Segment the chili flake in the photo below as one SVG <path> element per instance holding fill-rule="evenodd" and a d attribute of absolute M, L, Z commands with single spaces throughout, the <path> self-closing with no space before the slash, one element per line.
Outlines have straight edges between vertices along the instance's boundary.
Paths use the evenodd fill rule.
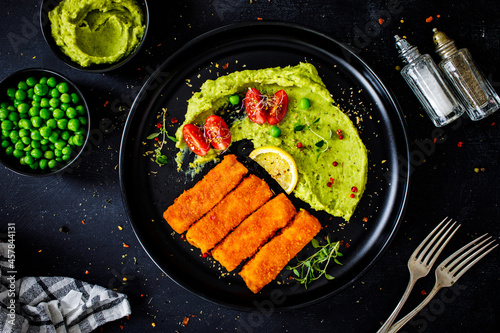
<path fill-rule="evenodd" d="M 378 21 L 381 26 L 385 21 L 384 19 L 380 18 L 379 17 Z"/>
<path fill-rule="evenodd" d="M 463 145 L 463 141 L 462 143 L 461 141 L 457 143 L 458 148 L 459 147 L 462 147 Z"/>
<path fill-rule="evenodd" d="M 423 296 L 427 295 L 427 292 L 424 290 L 422 290 L 421 293 L 421 295 L 425 295 Z"/>
<path fill-rule="evenodd" d="M 364 222 L 368 222 L 368 217 L 365 217 L 361 220 Z"/>
<path fill-rule="evenodd" d="M 189 321 L 189 317 L 185 316 L 183 321 L 182 324 L 185 328 L 187 326 Z"/>
<path fill-rule="evenodd" d="M 426 21 L 428 23 L 432 22 L 433 18 L 432 16 L 431 16 L 427 18 Z"/>
<path fill-rule="evenodd" d="M 229 67 L 229 63 L 227 63 L 222 66 L 223 69 L 227 69 Z"/>
<path fill-rule="evenodd" d="M 130 247 L 128 244 L 124 243 L 123 242 L 123 247 L 127 248 Z"/>
<path fill-rule="evenodd" d="M 178 119 L 176 118 L 172 118 L 171 120 L 171 124 L 172 123 L 174 124 L 178 122 Z"/>

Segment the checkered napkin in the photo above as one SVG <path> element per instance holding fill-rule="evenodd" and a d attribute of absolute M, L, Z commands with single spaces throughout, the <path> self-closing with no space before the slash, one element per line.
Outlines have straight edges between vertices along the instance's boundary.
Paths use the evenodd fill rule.
<path fill-rule="evenodd" d="M 74 333 L 89 332 L 106 323 L 127 316 L 132 312 L 126 295 L 94 285 L 67 277 L 27 277 L 16 280 L 9 262 L 7 243 L 0 243 L 0 332 L 7 333 L 27 332 L 32 333 L 50 332 L 59 333 L 67 332 Z"/>

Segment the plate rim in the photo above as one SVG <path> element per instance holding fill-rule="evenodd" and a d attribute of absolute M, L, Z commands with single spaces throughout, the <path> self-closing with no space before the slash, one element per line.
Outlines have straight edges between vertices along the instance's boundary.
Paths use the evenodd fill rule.
<path fill-rule="evenodd" d="M 405 143 L 398 143 L 404 148 L 404 152 L 399 152 L 405 155 L 406 162 L 404 166 L 406 171 L 404 181 L 399 180 L 402 194 L 401 201 L 397 204 L 395 223 L 392 229 L 378 252 L 363 269 L 358 272 L 344 284 L 333 291 L 315 299 L 298 304 L 282 307 L 278 306 L 274 308 L 281 310 L 293 310 L 321 302 L 343 291 L 364 275 L 381 257 L 387 250 L 398 231 L 407 206 L 410 183 L 410 169 L 408 128 L 400 106 L 395 96 L 389 88 L 383 83 L 381 79 L 368 64 L 344 45 L 326 34 L 313 28 L 300 24 L 278 21 L 251 21 L 229 24 L 213 29 L 202 34 L 189 41 L 162 62 L 146 81 L 134 100 L 125 123 L 120 144 L 119 159 L 119 178 L 123 204 L 137 239 L 146 253 L 159 269 L 174 282 L 179 286 L 201 298 L 212 303 L 233 309 L 247 311 L 255 310 L 255 307 L 248 307 L 220 301 L 199 292 L 175 279 L 158 263 L 148 249 L 146 244 L 140 237 L 127 200 L 124 179 L 124 164 L 125 154 L 124 149 L 132 120 L 138 111 L 138 106 L 141 102 L 151 83 L 162 70 L 166 66 L 196 44 L 215 35 L 232 31 L 243 28 L 250 28 L 256 26 L 280 27 L 287 29 L 296 29 L 319 36 L 335 44 L 356 60 L 377 82 L 379 88 L 383 90 L 390 106 L 398 117 L 397 127 Z"/>

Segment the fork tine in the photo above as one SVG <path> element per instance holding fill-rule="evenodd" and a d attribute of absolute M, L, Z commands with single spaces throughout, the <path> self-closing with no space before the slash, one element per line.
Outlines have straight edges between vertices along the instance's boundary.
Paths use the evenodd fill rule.
<path fill-rule="evenodd" d="M 443 224 L 448 220 L 448 217 L 445 217 L 432 231 L 420 244 L 415 250 L 412 255 L 411 257 L 417 257 L 420 253 L 422 248 L 428 243 L 431 238 L 435 237 L 435 234 L 438 233 L 438 232 Z M 448 221 L 444 227 L 446 227 L 449 223 L 451 220 L 451 218 L 450 217 L 450 221 Z"/>
<path fill-rule="evenodd" d="M 497 244 L 490 248 L 473 260 L 474 256 L 477 256 L 478 254 L 486 249 L 496 241 L 492 240 L 477 251 L 474 253 L 473 257 L 471 257 L 463 263 L 456 268 L 452 273 L 455 277 L 455 281 L 457 280 L 474 265 L 481 259 L 499 245 Z M 463 267 L 467 262 L 470 262 L 466 265 L 468 266 Z"/>
<path fill-rule="evenodd" d="M 452 254 L 447 258 L 439 265 L 442 267 L 447 267 L 449 268 L 454 266 L 462 259 L 472 251 L 474 250 L 474 246 L 471 250 L 469 247 L 480 241 L 485 237 L 488 235 L 486 234 L 485 234 L 465 245 L 461 248 Z M 466 253 L 462 253 L 468 249 L 469 249 Z M 452 261 L 453 259 L 453 264 L 448 264 Z"/>
<path fill-rule="evenodd" d="M 434 246 L 425 257 L 423 262 L 428 265 L 433 266 L 439 255 L 455 233 L 459 228 L 460 224 L 454 228 L 456 224 L 456 222 L 454 222 L 441 237 L 435 244 Z M 447 237 L 446 239 L 444 238 Z M 439 249 L 437 248 L 440 247 Z"/>

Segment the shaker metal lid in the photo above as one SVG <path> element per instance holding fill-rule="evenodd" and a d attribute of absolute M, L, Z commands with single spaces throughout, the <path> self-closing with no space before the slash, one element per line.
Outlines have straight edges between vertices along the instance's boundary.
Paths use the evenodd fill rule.
<path fill-rule="evenodd" d="M 410 44 L 406 39 L 402 38 L 397 35 L 394 36 L 396 42 L 396 46 L 399 52 L 399 55 L 403 61 L 409 63 L 413 60 L 417 58 L 420 54 L 417 47 Z"/>
<path fill-rule="evenodd" d="M 443 59 L 451 55 L 455 52 L 457 51 L 457 49 L 453 40 L 448 38 L 448 36 L 443 32 L 437 30 L 437 28 L 433 28 L 434 35 L 433 36 L 433 40 L 436 47 L 435 52 L 439 54 Z"/>

